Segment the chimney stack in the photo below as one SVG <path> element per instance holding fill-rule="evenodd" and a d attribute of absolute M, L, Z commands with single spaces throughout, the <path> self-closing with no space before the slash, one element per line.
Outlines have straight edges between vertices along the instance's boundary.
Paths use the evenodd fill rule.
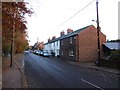
<path fill-rule="evenodd" d="M 60 36 L 66 35 L 65 34 L 65 32 L 63 30 L 60 34 Z"/>
<path fill-rule="evenodd" d="M 53 35 L 52 40 L 56 39 L 56 36 L 54 36 Z"/>
<path fill-rule="evenodd" d="M 49 42 L 52 40 L 49 38 L 48 41 Z"/>
<path fill-rule="evenodd" d="M 67 29 L 67 34 L 69 34 L 70 33 L 74 31 L 71 29 Z"/>

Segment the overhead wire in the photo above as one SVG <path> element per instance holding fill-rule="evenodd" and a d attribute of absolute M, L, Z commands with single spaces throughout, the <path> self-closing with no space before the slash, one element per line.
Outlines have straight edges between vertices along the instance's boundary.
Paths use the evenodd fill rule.
<path fill-rule="evenodd" d="M 84 7 L 74 14 L 69 18 L 59 25 L 54 29 L 56 29 L 60 27 L 66 23 L 67 22 L 78 14 L 85 9 L 95 1 L 96 0 L 94 0 L 89 3 Z M 31 0 L 27 1 L 29 0 L 26 1 L 31 2 L 29 4 L 32 9 L 33 7 L 33 9 L 35 16 L 37 16 L 36 11 L 35 12 L 34 8 L 32 4 L 32 1 Z M 37 1 L 39 0 L 35 0 L 35 2 L 39 3 L 41 3 Z"/>
<path fill-rule="evenodd" d="M 81 9 L 76 13 L 66 20 L 54 29 L 58 28 L 67 22 L 75 16 L 86 8 L 94 2 L 96 0 L 94 0 L 92 1 L 86 5 L 86 6 Z"/>
<path fill-rule="evenodd" d="M 86 8 L 94 2 L 96 0 L 94 0 L 92 1 L 86 5 L 86 6 L 81 9 L 76 13 L 66 20 L 58 26 L 56 27 L 58 28 L 64 24 L 75 16 Z M 36 13 L 32 4 L 32 2 L 33 1 L 29 0 L 30 2 L 29 4 L 31 8 L 33 7 L 33 10 L 36 17 L 38 15 Z M 35 2 L 40 3 L 38 0 L 35 0 Z M 28 0 L 27 0 L 27 1 L 28 1 Z"/>

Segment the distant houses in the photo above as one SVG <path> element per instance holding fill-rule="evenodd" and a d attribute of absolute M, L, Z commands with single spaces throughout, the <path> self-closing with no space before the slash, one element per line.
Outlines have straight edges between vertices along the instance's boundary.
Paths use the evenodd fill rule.
<path fill-rule="evenodd" d="M 32 49 L 41 50 L 45 49 L 44 48 L 44 43 L 42 42 L 38 42 L 38 41 L 33 45 Z"/>
<path fill-rule="evenodd" d="M 60 39 L 55 37 L 55 36 L 51 39 L 53 40 L 48 39 L 48 42 L 44 44 L 44 51 L 48 52 L 49 54 L 55 56 L 59 56 L 60 54 Z"/>
<path fill-rule="evenodd" d="M 50 52 L 48 53 L 55 56 L 60 56 L 60 58 L 68 59 L 68 60 L 85 62 L 90 61 L 94 61 L 96 60 L 98 55 L 97 54 L 98 49 L 97 46 L 98 46 L 97 43 L 97 30 L 93 25 L 89 25 L 89 26 L 84 27 L 74 31 L 72 29 L 68 29 L 66 35 L 64 31 L 63 30 L 60 34 L 60 37 L 56 38 L 54 36 L 51 40 L 49 39 L 48 38 L 48 42 L 44 44 L 44 51 Z M 106 37 L 101 31 L 100 33 L 100 42 L 101 50 L 100 48 L 101 54 L 102 57 L 103 53 L 102 44 L 106 42 Z"/>

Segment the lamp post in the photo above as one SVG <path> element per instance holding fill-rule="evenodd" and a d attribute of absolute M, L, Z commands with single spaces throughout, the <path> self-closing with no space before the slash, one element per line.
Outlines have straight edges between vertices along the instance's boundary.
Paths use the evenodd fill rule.
<path fill-rule="evenodd" d="M 98 0 L 96 0 L 96 5 L 97 17 L 97 35 L 98 47 L 98 60 L 96 62 L 97 66 L 101 65 L 100 64 L 100 37 L 99 33 L 100 29 L 99 24 L 99 20 L 98 7 Z"/>

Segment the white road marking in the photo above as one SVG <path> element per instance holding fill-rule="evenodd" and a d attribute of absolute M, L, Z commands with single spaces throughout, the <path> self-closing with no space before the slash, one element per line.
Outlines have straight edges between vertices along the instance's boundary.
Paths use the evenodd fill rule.
<path fill-rule="evenodd" d="M 24 54 L 23 57 L 22 67 L 24 70 Z"/>
<path fill-rule="evenodd" d="M 66 72 L 66 71 L 56 66 L 52 66 L 59 70 Z"/>
<path fill-rule="evenodd" d="M 87 81 L 83 79 L 81 79 L 82 81 L 91 85 L 102 90 L 104 90 L 104 89 L 98 86 Z M 80 79 L 80 78 L 79 77 L 79 79 Z"/>

